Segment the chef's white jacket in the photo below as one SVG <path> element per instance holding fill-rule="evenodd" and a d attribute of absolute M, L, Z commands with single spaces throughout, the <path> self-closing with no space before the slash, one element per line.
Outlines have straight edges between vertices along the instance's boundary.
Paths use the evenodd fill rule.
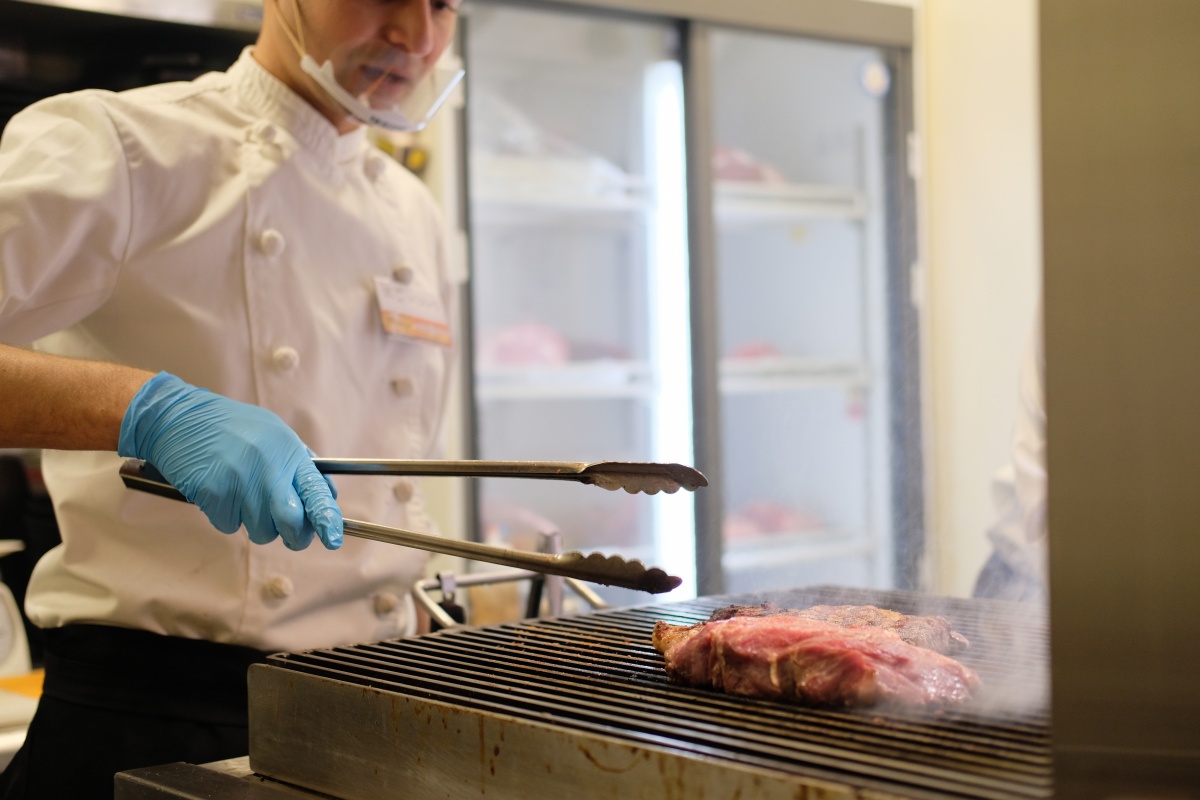
<path fill-rule="evenodd" d="M 371 458 L 435 458 L 452 355 L 443 345 L 388 336 L 382 327 L 374 279 L 390 279 L 453 315 L 454 279 L 449 274 L 439 211 L 420 181 L 368 143 L 362 131 L 339 137 L 329 122 L 257 64 L 248 49 L 228 72 L 120 93 L 85 91 L 41 101 L 11 119 L 0 145 L 0 342 L 173 373 L 193 384 L 276 411 L 320 455 Z M 375 640 L 406 633 L 413 619 L 407 593 L 426 561 L 417 551 L 347 537 L 342 549 L 331 553 L 317 543 L 300 553 L 216 531 L 196 507 L 124 489 L 114 452 L 45 452 L 42 464 L 64 542 L 36 565 L 25 604 L 32 621 L 45 628 L 82 620 L 273 650 L 296 650 Z M 412 479 L 335 477 L 344 516 L 418 530 L 432 529 Z"/>
<path fill-rule="evenodd" d="M 1047 557 L 1047 482 L 1046 459 L 1046 415 L 1044 393 L 1044 356 L 1042 316 L 1039 308 L 1036 327 L 1023 360 L 1018 382 L 1019 392 L 1018 414 L 1012 439 L 1011 460 L 995 474 L 992 487 L 997 516 L 987 531 L 997 554 L 1024 579 L 1045 586 L 1048 578 Z"/>

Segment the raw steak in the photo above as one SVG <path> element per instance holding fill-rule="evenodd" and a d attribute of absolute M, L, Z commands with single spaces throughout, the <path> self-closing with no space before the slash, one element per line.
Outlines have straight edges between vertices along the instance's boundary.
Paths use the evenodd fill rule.
<path fill-rule="evenodd" d="M 895 632 L 907 643 L 952 655 L 968 648 L 969 641 L 953 629 L 949 621 L 940 616 L 921 616 L 907 615 L 869 605 L 818 606 L 802 609 L 786 609 L 769 602 L 756 606 L 728 606 L 714 611 L 709 620 L 719 620 L 737 617 L 786 616 L 829 622 L 842 627 L 864 627 L 881 628 Z"/>
<path fill-rule="evenodd" d="M 891 702 L 909 706 L 939 706 L 967 701 L 980 682 L 973 670 L 944 655 L 906 643 L 896 633 L 881 628 L 861 627 L 844 628 L 828 622 L 781 615 L 777 616 L 740 616 L 688 626 L 674 626 L 659 620 L 653 634 L 654 645 L 665 657 L 667 675 L 678 684 L 719 689 L 729 694 L 825 706 L 858 707 Z"/>

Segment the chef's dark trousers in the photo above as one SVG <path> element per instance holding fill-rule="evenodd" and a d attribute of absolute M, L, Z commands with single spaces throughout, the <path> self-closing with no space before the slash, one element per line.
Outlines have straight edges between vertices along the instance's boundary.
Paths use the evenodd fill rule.
<path fill-rule="evenodd" d="M 266 656 L 257 650 L 110 626 L 75 624 L 45 631 L 45 678 L 43 692 L 24 744 L 0 779 L 0 797 L 4 800 L 86 800 L 114 797 L 114 773 L 140 767 L 180 762 L 198 764 L 247 755 L 247 668 Z"/>

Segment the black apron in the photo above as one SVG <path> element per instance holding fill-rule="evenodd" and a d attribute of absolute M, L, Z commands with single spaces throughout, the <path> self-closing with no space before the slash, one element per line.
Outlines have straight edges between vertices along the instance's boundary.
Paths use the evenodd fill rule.
<path fill-rule="evenodd" d="M 167 636 L 112 626 L 76 624 L 45 631 L 45 682 L 41 698 L 24 744 L 0 779 L 0 798 L 7 800 L 112 798 L 115 772 L 177 762 L 200 764 L 247 755 L 247 668 L 267 655 L 251 648 Z"/>

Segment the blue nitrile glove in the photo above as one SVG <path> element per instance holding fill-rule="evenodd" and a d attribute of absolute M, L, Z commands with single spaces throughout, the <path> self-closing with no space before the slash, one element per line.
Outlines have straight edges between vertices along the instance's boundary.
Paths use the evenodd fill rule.
<path fill-rule="evenodd" d="M 290 550 L 306 549 L 315 533 L 329 550 L 342 546 L 343 522 L 333 484 L 317 471 L 311 460 L 312 452 L 278 416 L 263 408 L 236 401 L 190 385 L 164 371 L 145 383 L 133 398 L 123 418 L 118 445 L 119 455 L 142 459 L 155 466 L 165 478 L 206 514 L 215 527 L 225 533 L 233 533 L 244 523 L 251 541 L 263 545 L 280 536 Z"/>

